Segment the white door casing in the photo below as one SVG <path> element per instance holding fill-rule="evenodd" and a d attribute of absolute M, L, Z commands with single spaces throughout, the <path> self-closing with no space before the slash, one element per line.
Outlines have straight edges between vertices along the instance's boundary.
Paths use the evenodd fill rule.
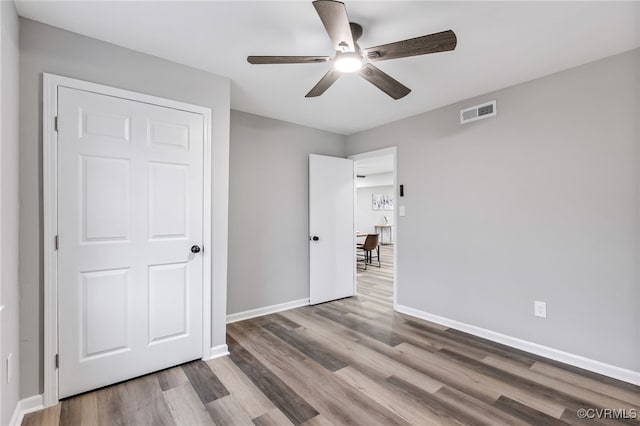
<path fill-rule="evenodd" d="M 354 175 L 353 160 L 312 154 L 309 157 L 309 211 L 310 297 L 310 304 L 316 304 L 351 296 L 355 294 L 354 278 L 355 270 L 354 189 Z"/>
<path fill-rule="evenodd" d="M 189 248 L 203 245 L 203 167 L 204 117 L 200 114 L 83 90 L 59 86 L 58 91 L 58 254 L 58 307 L 59 397 L 65 397 L 202 357 L 203 325 L 203 250 L 194 255 Z"/>

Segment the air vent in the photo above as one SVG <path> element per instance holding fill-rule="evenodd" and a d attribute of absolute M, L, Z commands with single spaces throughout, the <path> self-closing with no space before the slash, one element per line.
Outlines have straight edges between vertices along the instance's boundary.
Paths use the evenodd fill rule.
<path fill-rule="evenodd" d="M 494 116 L 497 114 L 496 105 L 496 100 L 490 102 L 474 106 L 460 111 L 460 123 L 463 124 Z"/>

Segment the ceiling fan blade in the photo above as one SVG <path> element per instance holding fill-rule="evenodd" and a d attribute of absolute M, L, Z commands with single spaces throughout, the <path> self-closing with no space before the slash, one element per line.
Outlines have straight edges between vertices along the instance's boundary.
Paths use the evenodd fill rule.
<path fill-rule="evenodd" d="M 446 51 L 455 50 L 457 43 L 457 37 L 452 30 L 445 31 L 388 44 L 364 49 L 364 55 L 371 61 L 376 61 L 407 57 Z"/>
<path fill-rule="evenodd" d="M 373 65 L 369 63 L 362 67 L 359 72 L 362 77 L 374 85 L 394 99 L 399 99 L 405 96 L 411 92 L 411 90 L 396 80 Z"/>
<path fill-rule="evenodd" d="M 311 90 L 305 97 L 316 97 L 321 95 L 343 74 L 332 67 L 321 79 Z"/>
<path fill-rule="evenodd" d="M 287 64 L 310 63 L 318 63 L 330 61 L 330 57 L 324 56 L 248 56 L 247 61 L 252 64 Z"/>
<path fill-rule="evenodd" d="M 348 17 L 344 3 L 332 0 L 317 0 L 312 3 L 317 12 L 333 44 L 334 50 L 339 51 L 346 51 L 351 52 L 355 51 L 355 45 Z"/>

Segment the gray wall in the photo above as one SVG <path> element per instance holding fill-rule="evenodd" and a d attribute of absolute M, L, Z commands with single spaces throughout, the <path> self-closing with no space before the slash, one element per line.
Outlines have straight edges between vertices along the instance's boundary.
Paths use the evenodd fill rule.
<path fill-rule="evenodd" d="M 308 218 L 308 157 L 310 153 L 345 157 L 346 137 L 285 122 L 233 110 L 231 114 L 229 252 L 228 279 L 228 310 L 230 314 L 292 301 L 309 297 Z"/>
<path fill-rule="evenodd" d="M 390 224 L 394 223 L 393 211 L 377 210 L 372 209 L 372 194 L 380 194 L 394 196 L 394 185 L 386 185 L 384 186 L 358 187 L 356 193 L 356 203 L 357 207 L 356 214 L 356 221 L 355 225 L 358 232 L 371 233 L 375 233 L 375 225 L 385 224 L 384 216 L 388 218 Z M 384 241 L 388 243 L 389 234 L 389 230 L 384 230 Z M 394 205 L 396 201 L 394 198 Z"/>
<path fill-rule="evenodd" d="M 398 184 L 404 184 L 406 216 L 397 218 L 398 303 L 409 307 L 632 370 L 640 370 L 639 330 L 640 290 L 638 271 L 639 229 L 639 166 L 638 101 L 639 51 L 632 51 L 350 136 L 347 141 L 349 154 L 364 152 L 397 144 Z M 496 98 L 498 117 L 460 126 L 459 109 Z M 542 319 L 533 316 L 533 300 L 547 301 L 548 318 Z"/>
<path fill-rule="evenodd" d="M 230 80 L 198 70 L 21 18 L 20 33 L 20 195 L 20 274 L 21 296 L 20 334 L 21 342 L 21 393 L 23 397 L 43 392 L 43 332 L 42 171 L 41 127 L 42 73 L 46 72 L 209 107 L 213 110 L 212 149 L 213 153 L 212 184 L 213 221 L 212 240 L 213 261 L 212 270 L 212 346 L 225 343 L 228 190 L 229 106 Z"/>
<path fill-rule="evenodd" d="M 1 29 L 0 40 L 1 69 L 0 104 L 0 232 L 0 305 L 6 305 L 0 315 L 0 364 L 1 368 L 0 379 L 0 424 L 7 425 L 18 402 L 20 377 L 19 370 L 19 331 L 18 326 L 19 310 L 18 263 L 18 132 L 19 80 L 19 48 L 18 44 L 19 26 L 18 16 L 12 1 L 1 1 L 0 6 Z M 9 353 L 13 354 L 12 381 L 7 385 L 5 363 Z"/>

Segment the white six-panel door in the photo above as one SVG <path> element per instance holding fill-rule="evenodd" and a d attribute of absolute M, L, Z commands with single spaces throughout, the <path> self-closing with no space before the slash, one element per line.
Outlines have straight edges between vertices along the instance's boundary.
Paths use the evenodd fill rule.
<path fill-rule="evenodd" d="M 59 396 L 65 397 L 202 357 L 202 305 L 203 267 L 202 252 L 192 253 L 192 246 L 201 246 L 203 233 L 203 115 L 75 89 L 60 87 L 58 91 L 58 230 L 59 240 L 58 263 L 58 298 Z"/>
<path fill-rule="evenodd" d="M 309 158 L 309 178 L 310 282 L 310 304 L 316 304 L 355 295 L 354 279 L 355 265 L 354 195 L 354 169 L 353 160 L 312 154 Z"/>

